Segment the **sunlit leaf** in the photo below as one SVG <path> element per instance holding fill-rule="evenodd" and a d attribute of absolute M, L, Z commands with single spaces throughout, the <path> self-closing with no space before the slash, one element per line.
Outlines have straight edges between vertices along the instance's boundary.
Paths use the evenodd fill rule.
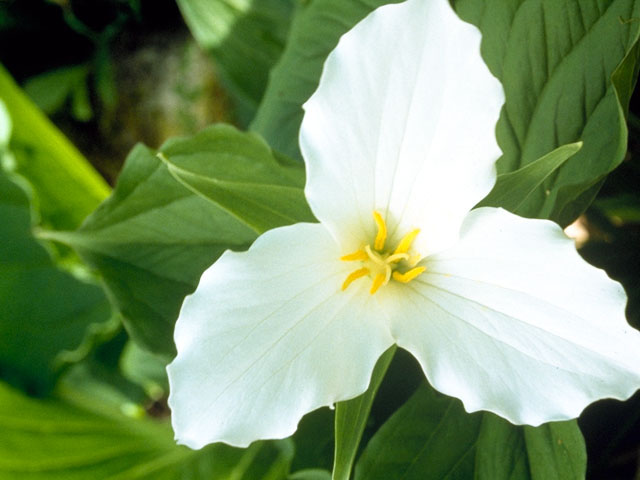
<path fill-rule="evenodd" d="M 106 183 L 82 155 L 17 86 L 6 70 L 0 64 L 0 98 L 5 104 L 13 122 L 13 133 L 10 146 L 16 161 L 15 170 L 26 178 L 33 187 L 37 209 L 44 225 L 60 229 L 76 228 L 82 221 L 108 194 L 110 189 Z"/>
<path fill-rule="evenodd" d="M 170 172 L 184 185 L 218 205 L 259 233 L 274 227 L 292 224 L 301 221 L 315 221 L 303 195 L 304 171 L 299 165 L 284 166 L 278 162 L 267 145 L 256 136 L 241 133 L 229 126 L 220 125 L 206 130 L 190 138 L 169 140 L 161 149 L 160 157 L 166 162 Z"/>
<path fill-rule="evenodd" d="M 77 392 L 64 390 L 55 398 L 38 400 L 30 398 L 0 383 L 0 424 L 3 440 L 0 444 L 0 478 L 18 478 L 22 480 L 129 480 L 133 479 L 164 480 L 226 480 L 230 479 L 247 480 L 261 479 L 285 480 L 293 451 L 289 442 L 258 442 L 246 450 L 239 450 L 217 443 L 197 452 L 175 444 L 172 432 L 167 422 L 131 418 L 102 404 L 93 397 L 80 396 Z"/>
<path fill-rule="evenodd" d="M 161 155 L 143 146 L 136 147 L 129 156 L 112 196 L 99 207 L 76 232 L 48 232 L 47 236 L 71 245 L 80 253 L 83 259 L 100 273 L 115 304 L 124 317 L 125 325 L 135 340 L 154 352 L 172 355 L 175 349 L 173 342 L 173 328 L 184 296 L 194 290 L 203 271 L 226 249 L 243 250 L 265 229 L 300 220 L 294 213 L 305 211 L 302 191 L 303 171 L 300 166 L 280 166 L 268 146 L 254 134 L 242 133 L 228 126 L 214 126 L 192 137 L 170 141 L 160 149 Z M 196 182 L 189 190 L 173 176 L 178 176 L 183 183 Z M 257 206 L 263 209 L 264 217 L 252 213 Z M 255 204 L 250 208 L 246 207 L 247 200 Z"/>

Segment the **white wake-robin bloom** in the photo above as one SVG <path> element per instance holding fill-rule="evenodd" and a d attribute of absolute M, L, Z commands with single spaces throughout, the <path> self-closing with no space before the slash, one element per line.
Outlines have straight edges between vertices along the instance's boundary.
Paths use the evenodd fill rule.
<path fill-rule="evenodd" d="M 577 417 L 587 404 L 602 397 L 628 398 L 640 384 L 640 333 L 629 327 L 624 316 L 626 297 L 620 285 L 582 260 L 560 228 L 550 221 L 525 219 L 496 208 L 470 209 L 490 191 L 496 180 L 494 163 L 500 154 L 493 131 L 504 99 L 500 83 L 489 73 L 479 54 L 480 32 L 458 19 L 446 0 L 412 0 L 378 9 L 344 36 L 326 61 L 318 90 L 307 103 L 299 140 L 307 168 L 306 197 L 320 224 L 298 224 L 268 231 L 246 253 L 227 252 L 203 274 L 196 292 L 185 300 L 174 332 L 178 355 L 168 368 L 173 426 L 179 441 L 196 449 L 216 440 L 243 447 L 255 440 L 292 435 L 301 416 L 319 407 L 355 397 L 366 390 L 377 358 L 394 343 L 414 354 L 429 381 L 438 391 L 460 398 L 468 411 L 489 410 L 517 424 L 534 424 Z"/>

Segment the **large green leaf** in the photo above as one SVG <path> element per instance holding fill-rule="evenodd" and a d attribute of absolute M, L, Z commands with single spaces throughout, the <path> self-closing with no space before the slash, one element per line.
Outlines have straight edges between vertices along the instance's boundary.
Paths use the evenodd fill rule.
<path fill-rule="evenodd" d="M 26 193 L 0 170 L 0 274 L 0 377 L 36 393 L 44 393 L 52 387 L 63 365 L 62 359 L 65 351 L 77 349 L 83 342 L 88 331 L 94 330 L 111 318 L 111 307 L 100 287 L 82 281 L 56 268 L 47 250 L 31 234 L 31 211 Z"/>
<path fill-rule="evenodd" d="M 13 134 L 10 145 L 16 161 L 15 167 L 18 173 L 25 177 L 34 188 L 37 211 L 40 212 L 42 224 L 59 229 L 75 229 L 82 221 L 109 193 L 109 187 L 82 155 L 31 101 L 15 83 L 6 70 L 0 64 L 0 99 L 5 103 L 13 124 Z"/>
<path fill-rule="evenodd" d="M 549 218 L 566 225 L 591 202 L 604 176 L 621 162 L 626 152 L 627 133 L 624 114 L 637 74 L 637 56 L 636 45 L 640 31 L 640 22 L 628 20 L 640 17 L 640 4 L 634 0 L 517 0 L 507 4 L 501 0 L 457 0 L 455 4 L 459 14 L 479 27 L 483 34 L 482 54 L 493 73 L 503 82 L 506 98 L 505 108 L 497 127 L 497 137 L 504 154 L 498 163 L 499 173 L 511 172 L 528 164 L 561 145 L 582 140 L 585 144 L 580 151 L 549 177 L 521 207 L 524 215 Z M 620 74 L 615 88 L 610 78 L 624 59 L 624 74 Z"/>
<path fill-rule="evenodd" d="M 191 138 L 169 140 L 161 149 L 160 158 L 164 160 L 173 176 L 188 188 L 214 202 L 259 233 L 274 227 L 291 224 L 302 221 L 315 221 L 306 202 L 303 191 L 305 176 L 301 165 L 283 165 L 276 160 L 268 146 L 257 135 L 240 133 L 231 126 L 219 125 L 206 129 Z"/>
<path fill-rule="evenodd" d="M 263 479 L 268 480 L 285 480 L 293 452 L 290 442 L 257 442 L 245 451 L 217 443 L 197 452 L 175 444 L 172 431 L 166 422 L 130 418 L 102 404 L 95 398 L 83 396 L 74 391 L 63 391 L 55 398 L 37 400 L 28 397 L 0 383 L 0 427 L 3 431 L 0 446 L 0 478 L 30 480 L 134 480 L 226 480 L 230 479 L 245 480 Z"/>
<path fill-rule="evenodd" d="M 136 341 L 157 353 L 174 354 L 173 329 L 184 296 L 194 290 L 203 271 L 227 249 L 244 250 L 263 229 L 299 220 L 288 218 L 296 211 L 304 211 L 296 204 L 287 204 L 279 197 L 267 193 L 276 180 L 281 188 L 274 190 L 278 195 L 285 189 L 298 192 L 287 196 L 288 201 L 302 201 L 303 169 L 299 166 L 280 166 L 268 146 L 254 134 L 242 133 L 228 126 L 214 126 L 193 137 L 168 141 L 159 154 L 143 146 L 136 147 L 129 156 L 112 196 L 99 207 L 76 232 L 48 232 L 48 236 L 73 246 L 88 264 L 99 271 L 115 304 L 124 317 L 125 325 Z M 262 219 L 247 218 L 241 204 L 243 199 L 259 201 L 273 216 Z M 188 189 L 171 174 L 167 165 L 184 181 L 193 177 L 215 190 L 207 195 Z"/>
<path fill-rule="evenodd" d="M 487 413 L 484 417 L 477 445 L 476 464 L 476 478 L 496 480 L 580 480 L 586 477 L 586 453 L 584 440 L 575 421 L 548 423 L 536 428 L 527 426 L 517 427 L 495 415 Z"/>
<path fill-rule="evenodd" d="M 493 480 L 552 480 L 557 479 L 576 480 L 584 478 L 586 467 L 586 457 L 584 441 L 575 421 L 550 423 L 536 428 L 525 426 L 515 426 L 491 413 L 466 414 L 459 400 L 444 396 L 426 386 L 419 389 L 408 402 L 395 413 L 378 431 L 367 446 L 356 466 L 356 480 L 392 479 L 419 480 L 451 478 Z"/>
<path fill-rule="evenodd" d="M 356 480 L 392 480 L 396 479 L 411 480 L 420 480 L 454 478 L 464 479 L 473 478 L 475 448 L 481 424 L 482 415 L 478 414 L 469 415 L 464 412 L 462 405 L 458 400 L 440 395 L 428 386 L 419 389 L 380 429 L 369 442 L 356 466 L 355 475 Z"/>
<path fill-rule="evenodd" d="M 270 70 L 281 54 L 284 47 L 295 0 L 176 0 L 186 22 L 200 46 L 213 55 L 219 67 L 225 84 L 235 100 L 236 114 L 240 123 L 245 126 L 253 117 L 264 91 Z"/>
<path fill-rule="evenodd" d="M 272 147 L 294 158 L 301 158 L 298 142 L 298 133 L 303 114 L 302 105 L 311 95 L 317 87 L 324 61 L 330 52 L 337 44 L 340 36 L 346 32 L 378 6 L 389 3 L 397 3 L 401 0 L 313 0 L 300 9 L 293 21 L 287 44 L 282 56 L 273 70 L 262 102 L 251 128 L 262 135 Z"/>

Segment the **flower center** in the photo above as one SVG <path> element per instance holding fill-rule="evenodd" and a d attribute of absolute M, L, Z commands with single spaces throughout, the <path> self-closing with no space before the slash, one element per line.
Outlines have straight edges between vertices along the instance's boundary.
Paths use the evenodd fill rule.
<path fill-rule="evenodd" d="M 373 248 L 369 244 L 355 252 L 342 256 L 339 260 L 346 261 L 361 261 L 361 267 L 348 275 L 341 287 L 344 292 L 353 281 L 365 276 L 373 278 L 370 294 L 374 294 L 381 286 L 385 285 L 392 279 L 402 283 L 408 283 L 420 275 L 427 269 L 422 266 L 418 267 L 414 266 L 422 259 L 419 254 L 412 255 L 408 253 L 413 242 L 419 233 L 419 229 L 415 229 L 406 234 L 400 241 L 394 251 L 384 249 L 387 236 L 387 229 L 385 221 L 378 211 L 374 211 L 373 215 L 377 228 L 377 234 L 373 243 Z M 407 269 L 403 272 L 398 271 L 398 267 Z"/>

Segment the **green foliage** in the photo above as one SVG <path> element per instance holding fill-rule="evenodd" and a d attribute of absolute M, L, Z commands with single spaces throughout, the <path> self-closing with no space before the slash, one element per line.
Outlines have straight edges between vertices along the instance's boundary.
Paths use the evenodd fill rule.
<path fill-rule="evenodd" d="M 287 480 L 331 480 L 331 474 L 329 471 L 318 469 L 309 469 L 297 472 L 287 477 Z"/>
<path fill-rule="evenodd" d="M 294 0 L 178 0 L 180 9 L 198 43 L 215 57 L 237 106 L 240 123 L 247 125 L 261 102 L 251 128 L 266 139 L 225 126 L 211 127 L 192 137 L 169 140 L 157 152 L 141 145 L 131 151 L 113 194 L 94 211 L 110 190 L 82 156 L 35 107 L 0 66 L 0 155 L 33 185 L 32 210 L 26 192 L 0 172 L 0 377 L 39 394 L 52 389 L 66 360 L 83 357 L 87 335 L 111 318 L 111 309 L 99 287 L 58 270 L 46 249 L 32 237 L 32 211 L 39 211 L 48 230 L 41 235 L 73 246 L 103 280 L 110 299 L 121 313 L 133 343 L 122 333 L 113 344 L 101 345 L 112 354 L 112 365 L 82 364 L 66 377 L 86 386 L 82 392 L 61 386 L 53 398 L 35 400 L 0 383 L 0 427 L 0 478 L 49 479 L 252 479 L 329 480 L 325 455 L 331 446 L 328 408 L 307 415 L 291 441 L 256 443 L 244 451 L 217 444 L 196 452 L 176 445 L 167 422 L 125 416 L 103 398 L 112 394 L 106 384 L 135 382 L 160 401 L 167 388 L 164 364 L 174 352 L 173 327 L 184 297 L 195 289 L 202 272 L 227 249 L 242 250 L 267 229 L 301 221 L 315 221 L 303 196 L 304 168 L 271 150 L 270 146 L 299 160 L 298 134 L 303 104 L 317 86 L 324 60 L 341 35 L 376 7 L 390 0 L 318 0 L 300 3 L 285 46 Z M 499 206 L 526 216 L 549 218 L 566 225 L 591 202 L 606 175 L 624 159 L 627 137 L 625 118 L 639 68 L 640 5 L 632 0 L 582 0 L 574 2 L 551 0 L 454 0 L 459 15 L 481 28 L 484 60 L 503 84 L 507 102 L 496 130 L 503 151 L 496 187 L 479 205 Z M 460 402 L 424 387 L 385 422 L 365 447 L 356 465 L 355 479 L 462 478 L 532 480 L 585 478 L 585 444 L 575 421 L 545 424 L 537 428 L 514 426 L 490 413 L 465 414 Z M 348 479 L 389 356 L 382 358 L 366 395 L 336 405 L 334 479 Z M 49 112 L 70 100 L 77 118 L 90 116 L 85 67 L 75 67 L 34 78 L 26 87 Z M 595 207 L 618 222 L 639 221 L 637 191 L 599 200 Z M 636 251 L 637 240 L 623 247 Z"/>
<path fill-rule="evenodd" d="M 298 164 L 283 165 L 278 162 L 268 146 L 256 135 L 240 133 L 231 127 L 220 125 L 205 130 L 190 138 L 170 140 L 163 146 L 159 155 L 165 162 L 171 174 L 188 188 L 215 203 L 258 233 L 262 233 L 270 228 L 287 225 L 302 221 L 314 221 L 313 215 L 307 206 L 303 191 L 305 177 L 303 168 Z"/>
<path fill-rule="evenodd" d="M 424 386 L 380 428 L 368 444 L 356 466 L 356 480 L 386 479 L 421 480 L 447 478 L 501 480 L 581 479 L 585 476 L 586 460 L 584 441 L 575 421 L 546 424 L 538 428 L 516 426 L 490 413 L 467 414 L 458 400 L 437 393 L 430 387 Z"/>
<path fill-rule="evenodd" d="M 354 399 L 336 404 L 335 419 L 335 450 L 332 480 L 349 480 L 352 468 L 374 399 L 395 352 L 397 347 L 393 346 L 380 357 L 376 364 L 369 387 L 365 393 Z"/>
<path fill-rule="evenodd" d="M 99 330 L 111 317 L 111 307 L 102 290 L 97 286 L 78 279 L 56 268 L 47 250 L 31 234 L 31 211 L 26 193 L 0 170 L 0 248 L 0 377 L 22 386 L 33 392 L 42 394 L 51 389 L 63 366 L 64 352 L 79 348 L 89 331 Z"/>
<path fill-rule="evenodd" d="M 501 207 L 522 216 L 528 216 L 527 207 L 531 205 L 528 200 L 544 182 L 548 178 L 570 158 L 578 152 L 582 146 L 581 141 L 573 144 L 564 145 L 558 148 L 537 160 L 515 171 L 504 173 L 498 176 L 495 186 L 489 194 L 480 202 L 479 206 Z"/>
<path fill-rule="evenodd" d="M 502 480 L 512 479 L 543 480 L 582 480 L 586 474 L 586 452 L 583 438 L 575 421 L 547 423 L 537 428 L 527 426 L 518 427 L 490 413 L 485 413 L 476 448 L 476 477 L 481 479 Z"/>
<path fill-rule="evenodd" d="M 253 134 L 242 133 L 228 126 L 214 126 L 192 137 L 168 141 L 157 154 L 144 146 L 135 147 L 128 158 L 113 195 L 96 210 L 76 232 L 48 232 L 48 236 L 73 246 L 90 265 L 99 271 L 134 340 L 158 353 L 171 355 L 174 351 L 173 328 L 184 296 L 194 290 L 203 271 L 227 249 L 243 250 L 265 229 L 311 218 L 303 196 L 304 172 L 300 166 L 280 165 L 268 146 Z"/>
<path fill-rule="evenodd" d="M 482 416 L 478 414 L 469 415 L 465 413 L 459 401 L 439 394 L 429 387 L 424 386 L 417 391 L 380 429 L 369 442 L 356 466 L 355 475 L 356 480 L 386 479 L 421 480 L 451 478 L 473 478 L 475 446 L 480 429 Z"/>
<path fill-rule="evenodd" d="M 29 79 L 24 86 L 25 92 L 47 115 L 55 113 L 64 107 L 67 101 L 70 101 L 70 109 L 74 118 L 80 121 L 87 121 L 93 117 L 93 113 L 89 98 L 87 79 L 90 70 L 87 65 L 75 65 L 77 66 L 66 67 L 50 71 Z"/>
<path fill-rule="evenodd" d="M 265 95 L 251 127 L 255 131 L 261 134 L 273 148 L 294 158 L 301 158 L 298 142 L 298 133 L 303 114 L 302 105 L 311 95 L 318 85 L 324 61 L 332 49 L 337 45 L 339 38 L 378 6 L 401 1 L 381 0 L 314 0 L 299 10 L 294 19 L 288 41 L 282 56 L 272 71 Z"/>
<path fill-rule="evenodd" d="M 82 221 L 109 194 L 109 187 L 82 155 L 54 125 L 43 115 L 14 82 L 7 72 L 0 65 L 0 99 L 5 103 L 13 124 L 13 133 L 10 145 L 16 163 L 15 168 L 17 172 L 26 178 L 32 186 L 35 194 L 34 200 L 43 225 L 59 229 L 75 229 Z"/>
<path fill-rule="evenodd" d="M 221 444 L 212 445 L 197 452 L 175 444 L 170 426 L 165 422 L 128 417 L 100 402 L 98 398 L 88 397 L 73 391 L 58 392 L 57 398 L 33 399 L 0 383 L 0 423 L 3 433 L 3 440 L 0 444 L 0 478 L 31 480 L 99 480 L 103 479 L 116 480 L 146 479 L 161 480 L 226 480 L 230 479 L 247 480 L 261 479 L 270 480 L 285 480 L 293 451 L 289 442 L 258 442 L 246 450 L 235 449 Z"/>
<path fill-rule="evenodd" d="M 236 114 L 240 123 L 246 126 L 252 118 L 262 97 L 270 70 L 280 56 L 284 46 L 294 5 L 294 0 L 177 0 L 183 16 L 196 40 L 203 49 L 211 53 L 220 67 L 225 85 L 235 100 Z"/>
<path fill-rule="evenodd" d="M 454 5 L 462 18 L 476 24 L 483 34 L 482 54 L 490 69 L 503 83 L 506 101 L 497 129 L 497 137 L 504 154 L 497 164 L 499 173 L 511 172 L 529 164 L 561 145 L 581 140 L 585 143 L 582 149 L 538 188 L 522 207 L 527 215 L 552 219 L 563 225 L 570 223 L 592 200 L 605 176 L 623 160 L 626 151 L 627 135 L 624 114 L 635 79 L 637 54 L 636 45 L 640 31 L 640 22 L 627 20 L 640 16 L 640 6 L 634 0 L 589 0 L 577 2 L 559 2 L 555 0 L 515 1 L 508 4 L 500 0 L 457 0 Z M 617 73 L 619 80 L 614 87 L 610 79 L 624 58 L 623 73 Z"/>

